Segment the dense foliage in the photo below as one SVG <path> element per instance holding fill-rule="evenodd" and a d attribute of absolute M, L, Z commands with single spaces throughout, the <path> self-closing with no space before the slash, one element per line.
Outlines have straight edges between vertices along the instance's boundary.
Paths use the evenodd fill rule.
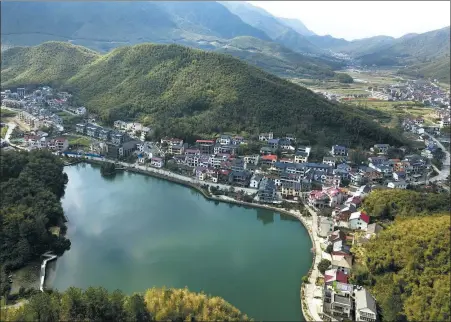
<path fill-rule="evenodd" d="M 450 302 L 451 287 L 450 282 L 450 217 L 448 212 L 441 215 L 435 215 L 420 217 L 397 218 L 394 224 L 382 232 L 374 239 L 364 246 L 366 253 L 365 266 L 352 273 L 360 275 L 356 278 L 363 284 L 370 286 L 372 292 L 381 308 L 382 321 L 449 321 L 451 317 Z"/>
<path fill-rule="evenodd" d="M 353 78 L 349 75 L 345 73 L 337 73 L 336 75 L 336 79 L 341 83 L 347 83 L 345 84 L 353 83 Z"/>
<path fill-rule="evenodd" d="M 330 267 L 331 263 L 328 259 L 323 259 L 318 263 L 317 267 L 321 274 L 324 274 L 326 270 Z"/>
<path fill-rule="evenodd" d="M 249 321 L 249 318 L 223 299 L 190 292 L 186 289 L 159 289 L 153 288 L 146 291 L 144 295 L 136 294 L 129 296 L 125 295 L 119 290 L 110 293 L 102 287 L 95 288 L 91 287 L 85 290 L 71 287 L 63 293 L 54 292 L 50 293 L 40 293 L 31 297 L 30 302 L 18 309 L 11 309 L 6 311 L 6 316 L 2 316 L 4 321 L 132 321 Z"/>
<path fill-rule="evenodd" d="M 3 270 L 9 271 L 11 269 L 18 268 L 35 259 L 47 251 L 52 251 L 57 254 L 61 254 L 70 247 L 70 241 L 62 236 L 55 236 L 49 232 L 49 228 L 56 226 L 65 231 L 63 210 L 61 206 L 60 199 L 64 192 L 64 187 L 68 180 L 67 176 L 63 171 L 63 164 L 48 151 L 19 152 L 13 151 L 2 151 L 0 158 L 1 175 L 0 180 L 0 194 L 1 198 L 0 219 L 1 224 L 0 239 L 0 260 Z M 2 282 L 2 287 L 7 286 Z M 7 290 L 2 288 L 2 292 Z"/>
<path fill-rule="evenodd" d="M 365 199 L 363 205 L 365 210 L 370 216 L 382 219 L 392 219 L 398 216 L 405 216 L 421 214 L 425 215 L 442 211 L 450 211 L 450 197 L 449 193 L 441 193 L 437 194 L 431 193 L 422 193 L 410 190 L 394 189 L 385 189 L 381 190 L 375 190 Z"/>
<path fill-rule="evenodd" d="M 450 84 L 450 58 L 449 53 L 443 57 L 438 59 L 416 64 L 402 68 L 397 73 L 411 76 L 417 78 L 429 78 L 436 79 L 440 82 L 446 83 Z"/>
<path fill-rule="evenodd" d="M 68 44 L 63 44 L 56 42 L 49 42 L 37 47 L 16 47 L 8 50 L 8 54 L 2 57 L 2 86 L 5 79 L 14 79 L 16 84 L 21 85 L 43 84 L 52 85 L 57 84 L 73 76 L 78 72 L 86 65 L 93 61 L 98 55 L 98 54 L 85 48 Z"/>
<path fill-rule="evenodd" d="M 74 76 L 61 83 L 64 88 L 74 93 L 78 101 L 92 111 L 98 112 L 104 121 L 110 123 L 117 119 L 139 119 L 151 125 L 163 135 L 184 137 L 229 131 L 237 133 L 246 132 L 256 133 L 271 130 L 277 135 L 294 132 L 298 138 L 308 140 L 312 145 L 357 144 L 367 145 L 383 142 L 393 145 L 402 145 L 401 138 L 369 119 L 359 109 L 343 108 L 304 88 L 266 73 L 229 56 L 195 50 L 175 45 L 160 45 L 144 44 L 131 47 L 121 47 L 85 66 Z M 13 69 L 18 62 L 13 60 L 8 50 L 2 54 L 2 68 Z M 59 74 L 53 76 L 51 68 L 45 73 L 33 74 L 34 79 L 41 77 L 44 82 L 51 78 L 59 79 Z M 18 78 L 1 77 L 5 86 L 25 81 L 19 74 Z M 31 70 L 38 68 L 27 58 L 20 62 Z M 25 53 L 32 49 L 21 48 Z M 33 49 L 38 52 L 43 45 Z"/>

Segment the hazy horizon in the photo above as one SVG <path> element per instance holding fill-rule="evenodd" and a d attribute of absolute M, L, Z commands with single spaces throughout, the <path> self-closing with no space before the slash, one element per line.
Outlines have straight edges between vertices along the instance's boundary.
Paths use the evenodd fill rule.
<path fill-rule="evenodd" d="M 451 7 L 449 1 L 389 1 L 268 1 L 247 1 L 248 3 L 261 8 L 278 17 L 299 19 L 308 29 L 321 36 L 330 35 L 336 38 L 343 38 L 347 40 L 352 40 L 384 35 L 398 38 L 410 33 L 422 33 L 443 28 L 450 25 L 450 11 Z"/>

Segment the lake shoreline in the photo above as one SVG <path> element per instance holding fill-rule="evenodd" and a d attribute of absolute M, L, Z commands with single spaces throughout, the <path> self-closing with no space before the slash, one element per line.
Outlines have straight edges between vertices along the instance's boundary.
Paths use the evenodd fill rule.
<path fill-rule="evenodd" d="M 250 208 L 256 208 L 268 210 L 281 214 L 296 218 L 303 226 L 308 233 L 313 248 L 315 248 L 315 240 L 312 233 L 312 228 L 305 218 L 303 218 L 299 211 L 289 211 L 285 209 L 282 209 L 267 205 L 257 204 L 240 201 L 229 198 L 222 198 L 208 195 L 201 187 L 193 183 L 181 180 L 171 176 L 167 176 L 153 171 L 148 171 L 131 167 L 129 167 L 124 170 L 134 173 L 146 175 L 188 187 L 198 192 L 207 200 L 217 202 L 222 202 Z M 303 297 L 303 286 L 302 277 L 300 277 L 300 303 L 302 315 L 306 321 L 313 321 L 313 319 L 308 312 L 306 300 Z M 110 161 L 104 161 L 88 159 L 84 159 L 79 162 L 85 162 L 90 164 L 99 165 Z M 316 253 L 313 253 L 312 263 L 306 276 L 310 277 L 316 258 Z M 79 163 L 78 161 L 70 165 Z"/>

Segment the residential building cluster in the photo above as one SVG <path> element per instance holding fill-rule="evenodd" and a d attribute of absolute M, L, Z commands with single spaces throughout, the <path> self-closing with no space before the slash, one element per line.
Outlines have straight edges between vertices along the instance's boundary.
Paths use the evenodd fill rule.
<path fill-rule="evenodd" d="M 319 217 L 317 233 L 319 238 L 323 238 L 322 244 L 325 249 L 329 249 L 328 252 L 323 252 L 323 259 L 330 260 L 330 265 L 324 274 L 324 283 L 318 295 L 322 300 L 321 316 L 324 320 L 339 321 L 343 319 L 358 321 L 377 321 L 376 300 L 364 287 L 350 284 L 349 278 L 353 268 L 353 256 L 351 249 L 352 244 L 363 245 L 382 231 L 383 227 L 376 223 L 370 224 L 370 217 L 362 211 L 358 210 L 362 202 L 370 193 L 372 188 L 368 185 L 363 185 L 346 198 L 342 206 L 336 208 L 331 217 Z M 360 233 L 348 234 L 340 227 L 344 227 Z"/>
<path fill-rule="evenodd" d="M 450 98 L 449 93 L 441 89 L 435 84 L 427 80 L 408 80 L 406 83 L 381 86 L 368 88 L 372 97 L 383 100 L 398 101 L 413 101 L 420 102 L 428 106 L 444 106 L 449 108 L 450 102 Z"/>
<path fill-rule="evenodd" d="M 50 138 L 47 133 L 40 131 L 32 131 L 31 133 L 24 136 L 23 140 L 23 144 L 27 149 L 29 151 L 37 149 L 43 149 L 60 152 L 65 152 L 68 148 L 69 144 L 67 139 L 63 137 Z"/>

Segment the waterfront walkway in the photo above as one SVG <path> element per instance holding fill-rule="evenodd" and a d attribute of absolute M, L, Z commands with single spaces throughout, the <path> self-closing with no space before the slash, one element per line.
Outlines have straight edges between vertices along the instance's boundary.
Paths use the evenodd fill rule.
<path fill-rule="evenodd" d="M 305 208 L 308 210 L 312 217 L 311 223 L 304 223 L 311 233 L 312 242 L 315 253 L 315 259 L 313 264 L 312 271 L 309 277 L 309 284 L 303 283 L 303 296 L 305 299 L 305 303 L 308 309 L 308 313 L 310 317 L 306 314 L 304 314 L 307 321 L 322 321 L 318 313 L 318 308 L 321 304 L 321 299 L 314 299 L 315 290 L 319 288 L 316 284 L 317 277 L 322 275 L 318 272 L 317 266 L 321 260 L 322 255 L 321 244 L 323 240 L 322 238 L 318 237 L 317 233 L 318 227 L 318 216 L 316 212 L 310 207 L 306 204 L 304 204 Z"/>
<path fill-rule="evenodd" d="M 175 179 L 179 181 L 186 182 L 191 184 L 200 185 L 205 185 L 213 187 L 218 187 L 222 190 L 228 190 L 233 186 L 223 184 L 204 181 L 201 181 L 195 178 L 182 175 L 178 174 L 159 168 L 155 168 L 150 166 L 146 166 L 140 165 L 136 163 L 132 164 L 124 162 L 116 161 L 104 158 L 94 157 L 85 157 L 88 159 L 96 161 L 100 161 L 113 163 L 118 164 L 126 168 L 136 169 L 147 172 L 159 174 L 160 176 L 164 176 Z M 233 187 L 236 191 L 243 190 L 247 194 L 251 195 L 257 193 L 258 190 L 253 188 Z"/>
<path fill-rule="evenodd" d="M 46 257 L 48 257 L 44 259 L 42 265 L 41 263 L 40 280 L 40 291 L 42 292 L 44 291 L 44 287 L 46 272 L 46 268 L 47 262 L 53 260 L 57 258 L 57 256 L 52 254 L 49 252 L 48 252 L 41 256 Z"/>

